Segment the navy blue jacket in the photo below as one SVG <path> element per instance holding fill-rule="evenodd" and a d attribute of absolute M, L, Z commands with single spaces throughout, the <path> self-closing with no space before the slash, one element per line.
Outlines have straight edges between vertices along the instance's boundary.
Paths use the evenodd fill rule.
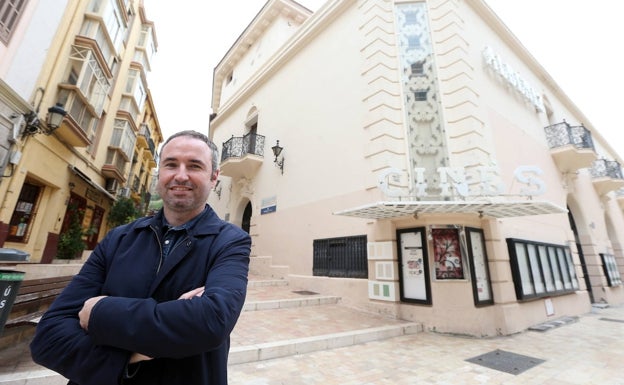
<path fill-rule="evenodd" d="M 41 319 L 30 347 L 34 361 L 55 371 L 70 379 L 70 384 L 90 385 L 135 384 L 227 385 L 227 360 L 230 334 L 241 312 L 246 295 L 251 241 L 249 235 L 240 228 L 221 220 L 208 205 L 201 218 L 173 248 L 163 263 L 160 242 L 163 210 L 153 217 L 147 217 L 111 230 L 94 250 L 82 268 Z M 87 333 L 80 327 L 78 314 L 85 300 L 100 295 L 110 296 L 99 301 L 92 310 Z M 126 367 L 132 351 L 142 353 L 155 359 Z M 206 287 L 203 295 L 189 300 L 178 300 L 181 294 L 202 286 Z M 124 378 L 127 370 L 137 373 L 131 378 Z"/>

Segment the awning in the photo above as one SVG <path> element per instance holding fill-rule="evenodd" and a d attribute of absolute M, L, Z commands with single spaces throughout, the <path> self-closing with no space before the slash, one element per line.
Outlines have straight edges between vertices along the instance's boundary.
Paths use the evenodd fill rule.
<path fill-rule="evenodd" d="M 111 194 L 103 187 L 94 182 L 85 174 L 73 165 L 69 165 L 68 168 L 69 166 L 70 171 L 82 179 L 91 186 L 99 191 L 112 201 L 116 201 L 116 197 Z"/>
<path fill-rule="evenodd" d="M 336 212 L 333 214 L 370 219 L 388 219 L 425 214 L 472 214 L 500 218 L 507 218 L 536 215 L 555 214 L 567 213 L 567 209 L 558 206 L 549 202 L 528 200 L 524 201 L 481 201 L 385 201 L 372 203 L 357 207 Z"/>

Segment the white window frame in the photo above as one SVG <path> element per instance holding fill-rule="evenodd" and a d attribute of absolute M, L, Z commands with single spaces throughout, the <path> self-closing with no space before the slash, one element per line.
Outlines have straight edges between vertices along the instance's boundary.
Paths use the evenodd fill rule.
<path fill-rule="evenodd" d="M 8 45 L 12 35 L 16 28 L 19 21 L 28 2 L 28 0 L 20 0 L 8 1 L 9 0 L 0 2 L 0 41 Z"/>

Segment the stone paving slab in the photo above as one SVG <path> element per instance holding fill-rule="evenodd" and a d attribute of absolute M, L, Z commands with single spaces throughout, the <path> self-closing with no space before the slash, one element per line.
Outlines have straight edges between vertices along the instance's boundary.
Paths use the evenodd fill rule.
<path fill-rule="evenodd" d="M 370 338 L 376 333 L 402 326 L 400 321 L 355 311 L 338 304 L 273 310 L 244 312 L 233 336 L 232 358 L 244 349 L 258 355 L 256 348 L 264 349 L 269 354 L 277 354 L 268 349 L 281 349 L 280 344 L 290 340 L 290 346 L 297 346 L 290 356 L 246 362 L 231 360 L 229 370 L 229 385 L 373 385 L 435 384 L 444 385 L 486 384 L 613 385 L 624 385 L 624 343 L 624 306 L 594 308 L 593 312 L 580 316 L 576 321 L 542 332 L 527 331 L 510 336 L 489 338 L 472 338 L 423 332 L 394 337 L 390 335 L 381 340 Z M 59 385 L 68 382 L 60 376 L 33 363 L 30 359 L 27 344 L 0 351 L 0 385 Z M 515 375 L 468 362 L 469 359 L 498 349 L 543 360 L 541 364 Z M 268 283 L 250 287 L 268 287 L 254 299 L 270 301 L 280 298 L 279 290 L 297 290 L 283 284 L 277 289 Z M 356 334 L 366 338 L 348 346 L 339 345 Z M 326 350 L 305 350 L 318 343 L 322 344 L 333 341 Z M 312 326 L 320 328 L 319 334 L 308 332 Z M 268 316 L 281 311 L 285 318 Z M 348 324 L 357 326 L 349 330 Z"/>
<path fill-rule="evenodd" d="M 229 385 L 411 385 L 416 384 L 461 385 L 485 384 L 490 385 L 624 385 L 624 324 L 617 322 L 606 322 L 602 319 L 624 320 L 624 306 L 602 309 L 582 316 L 575 322 L 543 332 L 528 331 L 510 336 L 487 338 L 473 338 L 425 332 L 341 348 L 291 356 L 277 359 L 234 365 L 229 367 Z M 517 375 L 471 363 L 465 360 L 497 349 L 538 358 L 544 362 Z"/>
<path fill-rule="evenodd" d="M 322 296 L 318 293 L 310 292 L 311 294 L 300 294 L 306 290 L 302 288 L 292 287 L 286 280 L 250 280 L 247 290 L 246 302 L 282 299 L 296 299 Z"/>
<path fill-rule="evenodd" d="M 405 321 L 387 318 L 379 315 L 366 313 L 339 305 L 321 305 L 313 306 L 243 312 L 231 335 L 231 347 L 254 345 L 271 342 L 311 337 L 322 335 L 386 326 L 406 324 Z"/>
<path fill-rule="evenodd" d="M 622 363 L 624 359 L 624 324 L 620 322 L 606 322 L 604 318 L 611 320 L 624 320 L 624 306 L 595 310 L 579 317 L 578 321 L 544 332 L 523 332 L 511 336 L 479 339 L 424 332 L 415 334 L 328 350 L 241 364 L 231 364 L 229 368 L 229 385 L 409 385 L 417 384 L 460 385 L 486 384 L 491 385 L 536 385 L 540 384 L 557 385 L 624 385 Z M 511 374 L 470 363 L 465 360 L 496 349 L 499 349 L 542 359 L 543 363 L 518 375 Z M 49 372 L 38 367 L 32 368 L 37 377 L 8 380 L 16 363 L 7 366 L 6 350 L 0 353 L 0 385 L 59 385 L 67 383 L 59 376 L 40 377 Z"/>

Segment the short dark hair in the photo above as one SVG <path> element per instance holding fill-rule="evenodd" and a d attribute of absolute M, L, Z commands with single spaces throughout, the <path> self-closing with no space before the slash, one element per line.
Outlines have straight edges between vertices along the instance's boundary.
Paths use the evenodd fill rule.
<path fill-rule="evenodd" d="M 214 142 L 208 138 L 205 134 L 192 130 L 184 130 L 175 133 L 172 135 L 165 141 L 160 150 L 161 154 L 165 146 L 173 139 L 179 137 L 185 136 L 200 140 L 206 143 L 212 152 L 212 174 L 213 178 L 218 168 L 219 157 L 218 156 L 218 149 Z"/>

